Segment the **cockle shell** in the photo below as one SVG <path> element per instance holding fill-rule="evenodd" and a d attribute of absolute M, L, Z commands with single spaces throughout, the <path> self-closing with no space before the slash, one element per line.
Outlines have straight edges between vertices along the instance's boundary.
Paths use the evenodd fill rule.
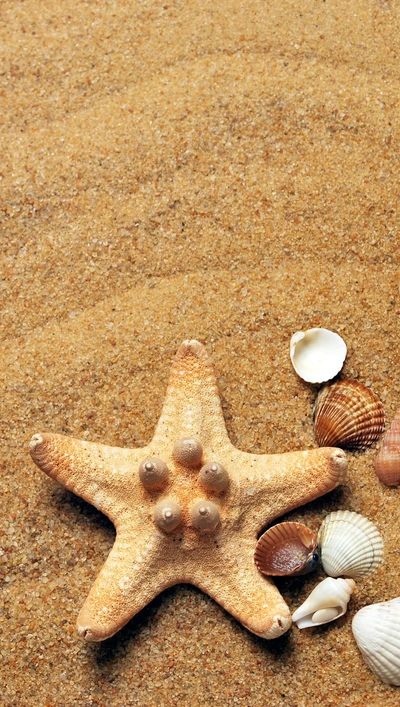
<path fill-rule="evenodd" d="M 322 565 L 325 572 L 332 577 L 346 576 L 356 578 L 369 574 L 380 564 L 383 556 L 383 539 L 374 524 L 362 515 L 349 511 L 337 511 L 331 513 L 324 519 L 318 534 L 318 544 Z"/>
<path fill-rule="evenodd" d="M 257 567 L 261 573 L 272 576 L 299 575 L 311 572 L 316 566 L 320 558 L 316 551 L 317 543 L 317 537 L 311 530 L 301 523 L 293 522 L 282 522 L 268 529 L 259 539 L 256 548 L 254 558 Z"/>
<path fill-rule="evenodd" d="M 383 439 L 382 446 L 375 460 L 375 470 L 380 481 L 388 486 L 396 486 L 400 485 L 400 409 L 396 414 L 389 429 L 386 433 Z"/>
<path fill-rule="evenodd" d="M 338 334 L 323 328 L 313 328 L 303 332 L 297 332 L 291 337 L 290 346 L 290 357 L 294 368 L 297 374 L 303 379 L 308 382 L 315 383 L 321 383 L 330 380 L 341 370 L 346 356 L 347 348 L 345 342 Z"/>
<path fill-rule="evenodd" d="M 352 623 L 353 634 L 359 649 L 365 661 L 374 674 L 387 684 L 400 686 L 400 596 L 389 601 L 365 606 L 355 614 Z"/>
<path fill-rule="evenodd" d="M 317 441 L 320 446 L 336 446 L 351 449 L 362 449 L 372 445 L 382 434 L 384 427 L 384 412 L 383 405 L 373 391 L 358 380 L 344 379 L 329 386 L 322 388 L 316 399 L 314 407 L 314 429 Z"/>
<path fill-rule="evenodd" d="M 350 579 L 336 579 L 328 577 L 317 585 L 303 604 L 292 614 L 292 619 L 300 629 L 325 624 L 338 618 L 346 612 L 348 603 L 355 586 L 354 580 Z"/>

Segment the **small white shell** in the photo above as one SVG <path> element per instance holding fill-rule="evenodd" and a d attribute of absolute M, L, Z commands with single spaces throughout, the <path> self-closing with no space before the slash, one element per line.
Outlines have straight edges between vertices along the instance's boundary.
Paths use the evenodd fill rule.
<path fill-rule="evenodd" d="M 354 580 L 350 579 L 336 579 L 328 577 L 317 585 L 303 604 L 292 614 L 292 619 L 300 629 L 325 624 L 340 617 L 346 612 L 348 603 L 355 586 Z"/>
<path fill-rule="evenodd" d="M 306 381 L 312 383 L 321 383 L 330 380 L 341 370 L 346 356 L 347 348 L 345 342 L 338 334 L 323 328 L 313 328 L 303 332 L 298 332 L 293 335 L 290 342 L 290 356 L 294 369 L 299 376 Z"/>
<path fill-rule="evenodd" d="M 318 543 L 323 569 L 330 577 L 346 576 L 356 578 L 369 574 L 380 564 L 383 556 L 383 539 L 374 524 L 362 515 L 349 511 L 336 511 L 325 517 L 318 534 Z"/>
<path fill-rule="evenodd" d="M 359 649 L 365 661 L 374 674 L 387 684 L 400 686 L 400 596 L 389 601 L 366 606 L 357 612 L 353 619 L 352 630 Z"/>

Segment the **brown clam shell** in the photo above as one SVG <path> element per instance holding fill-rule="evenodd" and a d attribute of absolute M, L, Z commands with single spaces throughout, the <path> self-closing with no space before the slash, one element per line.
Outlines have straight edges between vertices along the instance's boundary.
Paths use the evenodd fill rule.
<path fill-rule="evenodd" d="M 283 522 L 268 529 L 259 539 L 256 548 L 254 557 L 255 563 L 260 572 L 266 575 L 273 576 L 298 575 L 304 574 L 313 570 L 320 559 L 317 550 L 317 536 L 303 524 L 295 522 Z"/>
<path fill-rule="evenodd" d="M 381 482 L 388 486 L 396 486 L 400 485 L 400 409 L 396 414 L 389 429 L 384 436 L 382 446 L 375 460 L 375 468 L 377 475 Z"/>
<path fill-rule="evenodd" d="M 350 379 L 343 379 L 329 386 L 322 388 L 316 399 L 314 407 L 314 430 L 317 441 L 320 446 L 336 446 L 354 450 L 367 448 L 377 441 L 384 429 L 384 412 L 383 405 L 373 391 L 359 381 Z"/>

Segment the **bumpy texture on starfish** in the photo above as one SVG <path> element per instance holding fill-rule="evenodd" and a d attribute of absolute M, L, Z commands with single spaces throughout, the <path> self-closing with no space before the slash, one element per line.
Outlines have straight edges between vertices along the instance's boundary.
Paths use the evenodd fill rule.
<path fill-rule="evenodd" d="M 213 370 L 205 349 L 198 341 L 185 341 L 179 348 L 173 363 L 164 406 L 152 441 L 144 448 L 132 449 L 115 448 L 52 434 L 34 434 L 30 447 L 32 459 L 45 472 L 106 514 L 116 527 L 115 543 L 80 612 L 77 623 L 78 633 L 87 640 L 100 641 L 113 635 L 162 590 L 177 583 L 191 583 L 210 595 L 252 632 L 264 638 L 276 638 L 291 626 L 291 613 L 272 581 L 258 573 L 253 559 L 257 536 L 261 529 L 283 514 L 328 492 L 344 480 L 347 468 L 346 456 L 341 449 L 329 448 L 269 455 L 256 455 L 238 450 L 229 442 Z"/>

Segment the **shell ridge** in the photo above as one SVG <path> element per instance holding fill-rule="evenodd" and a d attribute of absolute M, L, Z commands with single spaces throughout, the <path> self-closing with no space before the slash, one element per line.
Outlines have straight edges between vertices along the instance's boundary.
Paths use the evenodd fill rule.
<path fill-rule="evenodd" d="M 378 477 L 381 482 L 389 486 L 396 486 L 400 485 L 400 410 L 396 412 L 391 424 L 384 437 L 381 448 L 375 460 L 375 470 Z"/>
<path fill-rule="evenodd" d="M 315 400 L 314 409 L 314 427 L 317 440 L 319 445 L 346 447 L 361 449 L 372 444 L 378 439 L 384 428 L 384 412 L 382 403 L 373 391 L 360 382 L 349 379 L 344 379 L 322 389 Z"/>
<path fill-rule="evenodd" d="M 385 683 L 400 686 L 400 597 L 388 601 L 366 606 L 357 612 L 353 619 L 352 629 L 355 640 L 366 663 L 374 673 Z"/>
<path fill-rule="evenodd" d="M 258 540 L 254 555 L 255 564 L 261 573 L 273 576 L 281 576 L 299 574 L 304 574 L 314 569 L 316 562 L 315 553 L 317 546 L 317 537 L 311 530 L 302 524 L 288 521 L 280 523 L 266 530 Z"/>
<path fill-rule="evenodd" d="M 318 536 L 318 545 L 320 549 L 321 561 L 325 572 L 331 576 L 338 576 L 342 575 L 354 577 L 362 576 L 371 572 L 380 564 L 383 554 L 383 541 L 379 532 L 372 522 L 359 514 L 349 511 L 339 511 L 328 514 L 322 524 Z"/>

